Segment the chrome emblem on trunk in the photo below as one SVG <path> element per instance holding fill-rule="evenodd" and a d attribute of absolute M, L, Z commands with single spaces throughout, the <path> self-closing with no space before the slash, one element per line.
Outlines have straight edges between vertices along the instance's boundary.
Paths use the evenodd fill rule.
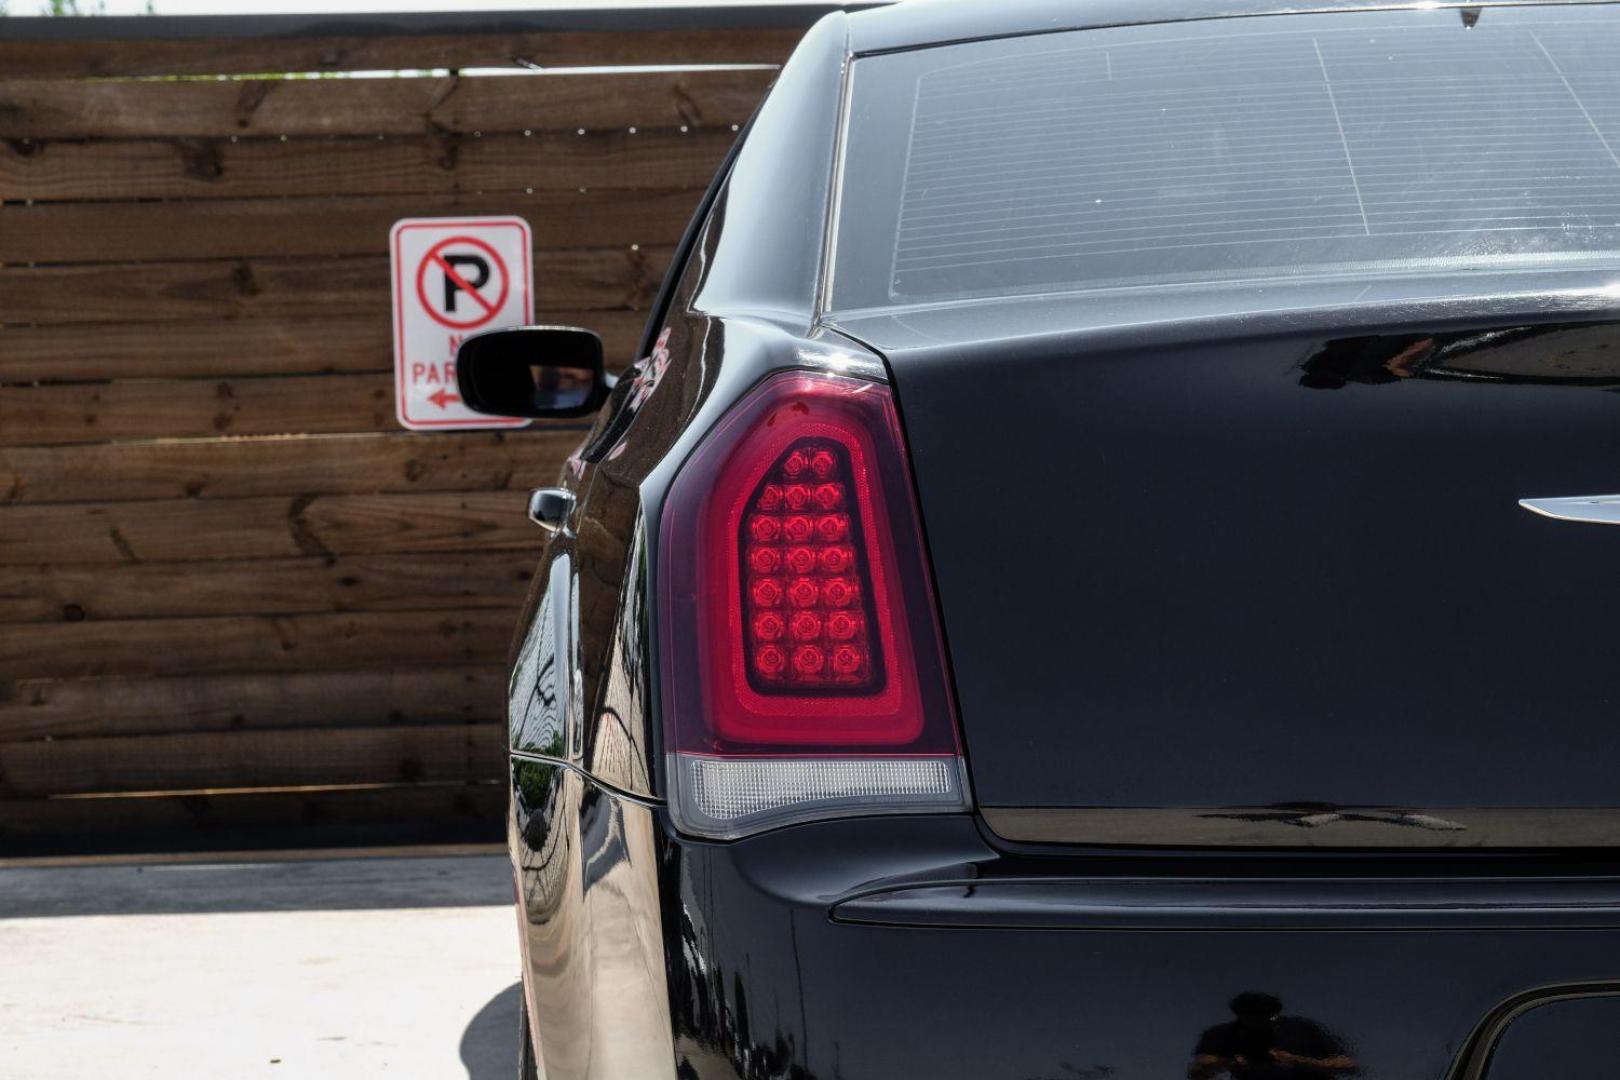
<path fill-rule="evenodd" d="M 1577 522 L 1612 524 L 1620 525 L 1620 495 L 1603 495 L 1556 498 L 1520 499 L 1519 505 L 1537 514 L 1559 520 Z"/>

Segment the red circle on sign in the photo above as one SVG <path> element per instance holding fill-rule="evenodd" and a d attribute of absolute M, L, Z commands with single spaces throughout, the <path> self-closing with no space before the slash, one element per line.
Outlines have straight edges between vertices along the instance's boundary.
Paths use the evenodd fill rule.
<path fill-rule="evenodd" d="M 456 236 L 441 241 L 428 250 L 420 262 L 416 276 L 416 288 L 418 299 L 427 314 L 442 325 L 455 329 L 474 329 L 490 321 L 503 308 L 509 292 L 510 278 L 505 263 L 491 245 L 471 236 Z M 440 254 L 443 249 L 454 244 L 468 244 L 487 254 L 492 261 L 492 271 L 499 274 L 500 288 L 497 298 L 492 305 L 475 289 L 470 286 Z M 429 300 L 425 288 L 425 277 L 428 267 L 435 264 L 460 287 L 461 292 L 483 309 L 483 314 L 468 320 L 454 320 L 439 312 Z"/>

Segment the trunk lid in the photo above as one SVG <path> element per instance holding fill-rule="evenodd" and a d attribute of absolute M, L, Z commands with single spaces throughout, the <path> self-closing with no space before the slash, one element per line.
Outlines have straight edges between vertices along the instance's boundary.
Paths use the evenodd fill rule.
<path fill-rule="evenodd" d="M 1620 493 L 1620 328 L 1592 321 L 1605 301 L 1570 300 L 1561 313 L 1524 298 L 1421 304 L 1399 299 L 1236 317 L 1232 298 L 1208 293 L 1199 301 L 1024 301 L 956 306 L 844 321 L 842 328 L 888 356 L 907 432 L 955 678 L 975 798 L 985 808 L 1282 808 L 1285 825 L 1340 808 L 1521 810 L 1618 807 L 1615 622 L 1620 613 L 1620 529 L 1550 520 L 1521 508 L 1519 499 Z M 1442 822 L 1435 843 L 1491 843 L 1491 837 Z"/>

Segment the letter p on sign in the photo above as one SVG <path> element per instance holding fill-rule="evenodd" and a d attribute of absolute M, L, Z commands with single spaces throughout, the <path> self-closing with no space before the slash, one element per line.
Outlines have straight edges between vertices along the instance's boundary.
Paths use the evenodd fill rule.
<path fill-rule="evenodd" d="M 397 418 L 402 426 L 418 431 L 523 427 L 530 421 L 489 416 L 473 412 L 460 401 L 453 360 L 460 340 L 471 333 L 533 323 L 532 246 L 528 223 L 517 217 L 409 218 L 394 223 L 390 243 L 392 274 Z"/>

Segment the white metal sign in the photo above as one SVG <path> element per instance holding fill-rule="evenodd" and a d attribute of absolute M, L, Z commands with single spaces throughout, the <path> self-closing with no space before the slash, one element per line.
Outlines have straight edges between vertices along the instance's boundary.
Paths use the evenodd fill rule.
<path fill-rule="evenodd" d="M 392 272 L 397 417 L 402 426 L 415 430 L 506 428 L 525 426 L 528 420 L 499 418 L 476 413 L 462 403 L 456 384 L 454 361 L 457 344 L 468 334 L 490 329 L 533 323 L 533 301 L 530 229 L 519 217 L 405 218 L 392 227 L 390 241 Z"/>

